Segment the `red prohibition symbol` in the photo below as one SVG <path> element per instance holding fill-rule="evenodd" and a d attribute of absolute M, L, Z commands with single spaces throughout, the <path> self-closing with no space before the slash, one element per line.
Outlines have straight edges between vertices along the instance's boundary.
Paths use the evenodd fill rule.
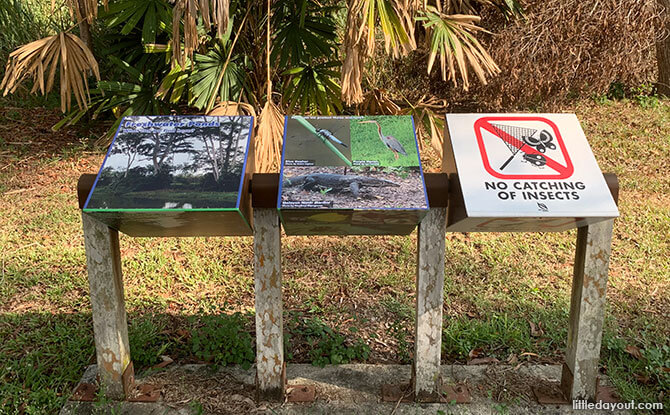
<path fill-rule="evenodd" d="M 502 117 L 491 116 L 478 119 L 474 124 L 477 141 L 484 167 L 488 173 L 497 178 L 510 180 L 517 179 L 566 179 L 573 174 L 574 168 L 563 139 L 558 128 L 554 122 L 544 117 L 528 116 L 522 116 L 514 117 L 510 116 Z M 494 124 L 501 121 L 510 122 L 520 121 L 521 122 L 528 121 L 544 123 L 551 130 L 565 161 L 565 164 L 557 161 L 542 152 L 538 151 L 538 147 L 530 145 Z M 501 139 L 512 152 L 512 156 L 500 167 L 494 169 L 491 164 L 482 135 L 482 129 Z M 522 153 L 528 160 L 535 160 L 539 158 L 546 161 L 547 172 L 540 174 L 506 174 L 502 171 L 517 153 Z"/>

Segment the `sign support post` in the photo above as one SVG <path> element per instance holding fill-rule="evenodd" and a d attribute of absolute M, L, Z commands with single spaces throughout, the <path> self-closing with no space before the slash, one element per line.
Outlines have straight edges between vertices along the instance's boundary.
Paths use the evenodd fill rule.
<path fill-rule="evenodd" d="M 611 251 L 611 241 L 614 219 L 578 228 L 573 281 L 572 288 L 566 359 L 562 372 L 561 388 L 568 400 L 584 399 L 595 400 L 597 389 L 597 379 L 603 328 L 609 260 Z"/>
<path fill-rule="evenodd" d="M 416 287 L 415 349 L 412 372 L 412 386 L 416 402 L 434 402 L 439 401 L 441 389 L 441 377 L 440 373 L 441 357 L 442 320 L 445 256 L 446 208 L 430 208 L 428 214 L 419 225 L 418 236 Z"/>
<path fill-rule="evenodd" d="M 83 212 L 82 217 L 89 283 L 98 373 L 100 378 L 100 385 L 106 397 L 121 400 L 126 398 L 133 381 L 133 368 L 130 357 L 122 275 L 118 232 Z"/>
<path fill-rule="evenodd" d="M 282 291 L 281 246 L 281 230 L 277 210 L 270 208 L 255 208 L 253 212 L 254 226 L 254 265 L 256 324 L 256 343 L 257 347 L 256 360 L 256 374 L 257 393 L 259 400 L 270 400 L 279 401 L 283 400 L 285 380 L 283 345 Z"/>

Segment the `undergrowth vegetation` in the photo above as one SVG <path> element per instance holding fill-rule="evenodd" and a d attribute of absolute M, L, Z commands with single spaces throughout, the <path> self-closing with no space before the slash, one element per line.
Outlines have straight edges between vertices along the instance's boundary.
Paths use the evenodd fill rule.
<path fill-rule="evenodd" d="M 0 412 L 56 413 L 87 366 L 96 362 L 80 218 L 74 190 L 79 174 L 97 170 L 104 152 L 87 146 L 78 130 L 54 134 L 41 124 L 58 116 L 51 111 L 8 104 L 0 113 L 0 248 Z M 602 170 L 617 173 L 621 184 L 620 217 L 616 222 L 608 292 L 608 303 L 601 367 L 624 400 L 668 402 L 669 335 L 670 283 L 669 279 L 670 179 L 661 160 L 670 159 L 670 103 L 638 92 L 620 99 L 615 86 L 610 93 L 575 106 Z M 285 350 L 288 363 L 336 364 L 348 362 L 409 363 L 413 357 L 416 234 L 406 237 L 286 237 L 283 242 Z M 179 363 L 237 364 L 246 367 L 254 360 L 252 245 L 251 238 L 132 238 L 120 237 L 131 350 L 137 374 L 150 372 L 167 357 Z M 444 363 L 465 362 L 477 358 L 517 364 L 561 363 L 564 358 L 575 232 L 556 234 L 447 234 L 443 348 Z M 433 158 L 425 159 L 428 170 L 439 165 Z"/>

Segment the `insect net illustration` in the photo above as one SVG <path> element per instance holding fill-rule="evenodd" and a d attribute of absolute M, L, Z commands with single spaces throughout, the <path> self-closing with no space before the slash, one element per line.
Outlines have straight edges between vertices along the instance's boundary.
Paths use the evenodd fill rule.
<path fill-rule="evenodd" d="M 547 162 L 546 158 L 541 154 L 528 154 L 523 152 L 523 148 L 527 146 L 536 150 L 541 153 L 546 153 L 547 149 L 554 150 L 557 148 L 551 133 L 546 130 L 539 131 L 536 129 L 514 126 L 498 124 L 491 124 L 503 141 L 512 154 L 504 163 L 500 168 L 501 172 L 511 162 L 520 151 L 524 154 L 521 162 L 526 162 L 539 168 L 544 167 Z M 502 139 L 505 135 L 507 139 Z"/>

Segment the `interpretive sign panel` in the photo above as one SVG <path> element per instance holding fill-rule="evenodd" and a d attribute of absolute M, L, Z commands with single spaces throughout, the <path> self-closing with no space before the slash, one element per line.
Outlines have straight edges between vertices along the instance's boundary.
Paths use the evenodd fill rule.
<path fill-rule="evenodd" d="M 250 206 L 247 185 L 251 167 L 247 160 L 250 153 L 250 136 L 254 119 L 247 116 L 133 116 L 122 120 L 84 207 L 84 211 L 111 227 L 132 236 L 191 236 L 250 235 Z"/>
<path fill-rule="evenodd" d="M 286 234 L 409 234 L 427 213 L 428 204 L 416 137 L 411 116 L 385 116 L 313 117 L 294 116 L 286 118 L 278 208 Z"/>
<path fill-rule="evenodd" d="M 450 166 L 448 173 L 457 173 L 463 200 L 450 202 L 448 231 L 560 231 L 597 222 L 618 216 L 618 210 L 577 118 L 574 114 L 447 114 L 447 138 L 445 142 L 445 166 Z"/>

